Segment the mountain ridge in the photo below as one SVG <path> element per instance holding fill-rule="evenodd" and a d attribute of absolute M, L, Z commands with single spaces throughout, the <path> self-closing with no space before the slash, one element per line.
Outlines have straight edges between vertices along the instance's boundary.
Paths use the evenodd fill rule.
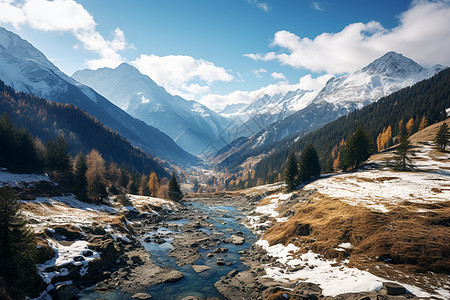
<path fill-rule="evenodd" d="M 43 53 L 14 33 L 0 27 L 0 63 L 2 67 L 0 71 L 0 79 L 10 86 L 19 91 L 25 92 L 53 101 L 72 104 L 79 107 L 94 116 L 106 126 L 116 131 L 129 140 L 135 145 L 152 154 L 168 160 L 183 164 L 189 164 L 196 163 L 196 158 L 186 152 L 177 145 L 166 135 L 157 129 L 148 125 L 143 122 L 132 117 L 87 86 L 79 83 L 65 74 L 46 58 Z"/>
<path fill-rule="evenodd" d="M 81 82 L 87 84 L 125 110 L 131 115 L 162 131 L 171 137 L 182 148 L 195 155 L 199 154 L 225 130 L 229 120 L 196 101 L 183 99 L 182 97 L 170 94 L 162 87 L 158 85 L 148 76 L 141 73 L 134 67 L 126 63 L 123 63 L 114 69 L 110 68 L 103 68 L 95 70 L 86 69 L 75 72 L 72 77 Z"/>

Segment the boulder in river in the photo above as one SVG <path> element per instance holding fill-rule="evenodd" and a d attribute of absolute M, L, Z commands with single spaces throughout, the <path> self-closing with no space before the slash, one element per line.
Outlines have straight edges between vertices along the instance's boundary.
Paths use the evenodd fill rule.
<path fill-rule="evenodd" d="M 152 298 L 152 296 L 146 293 L 137 293 L 133 295 L 132 298 L 133 299 L 147 300 Z"/>
<path fill-rule="evenodd" d="M 200 273 L 204 271 L 212 269 L 208 266 L 204 265 L 192 265 L 192 269 L 193 268 L 195 272 Z"/>
<path fill-rule="evenodd" d="M 245 241 L 243 237 L 241 236 L 236 235 L 232 235 L 230 238 L 231 242 L 236 245 L 242 245 L 244 242 Z"/>

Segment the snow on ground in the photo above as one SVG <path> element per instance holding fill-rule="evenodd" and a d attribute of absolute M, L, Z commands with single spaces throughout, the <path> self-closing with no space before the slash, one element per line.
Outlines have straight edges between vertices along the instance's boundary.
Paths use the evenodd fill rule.
<path fill-rule="evenodd" d="M 178 204 L 170 200 L 166 200 L 164 199 L 147 196 L 146 196 L 127 194 L 127 195 L 133 206 L 142 211 L 146 211 L 145 210 L 141 208 L 148 205 L 162 208 L 163 210 L 167 212 L 176 211 L 178 208 Z"/>
<path fill-rule="evenodd" d="M 420 145 L 415 157 L 413 160 L 414 170 L 406 172 L 394 171 L 387 167 L 381 167 L 381 169 L 368 169 L 358 172 L 330 176 L 326 178 L 320 179 L 305 186 L 304 189 L 309 190 L 317 189 L 318 192 L 333 198 L 339 198 L 343 201 L 349 204 L 369 207 L 371 209 L 385 212 L 389 212 L 389 206 L 399 204 L 400 202 L 407 201 L 418 203 L 430 203 L 442 201 L 448 201 L 450 198 L 450 155 L 443 153 L 436 154 L 432 146 L 428 145 Z M 383 164 L 386 162 L 380 161 L 372 161 L 372 163 Z"/>
<path fill-rule="evenodd" d="M 27 186 L 31 183 L 42 181 L 53 182 L 44 174 L 17 174 L 8 172 L 3 170 L 0 171 L 0 187 L 2 186 L 21 187 Z"/>
<path fill-rule="evenodd" d="M 259 201 L 263 202 L 263 204 L 258 206 L 247 216 L 248 222 L 247 227 L 254 230 L 255 232 L 260 233 L 267 227 L 272 223 L 272 219 L 274 219 L 278 222 L 287 222 L 289 218 L 285 217 L 278 217 L 279 214 L 277 210 L 280 201 L 288 200 L 292 195 L 292 193 L 278 193 L 263 198 Z"/>
<path fill-rule="evenodd" d="M 63 267 L 72 264 L 77 266 L 81 266 L 80 275 L 83 276 L 87 273 L 88 264 L 94 260 L 100 258 L 100 254 L 99 253 L 88 248 L 88 242 L 84 241 L 76 241 L 66 246 L 61 244 L 54 240 L 48 240 L 55 253 L 54 257 L 43 264 L 37 265 L 41 276 L 48 285 L 54 277 L 63 276 L 68 274 L 68 268 L 62 268 L 55 272 L 53 267 Z M 54 271 L 47 272 L 46 271 L 47 267 Z M 88 251 L 90 255 L 85 256 Z"/>
<path fill-rule="evenodd" d="M 345 266 L 346 261 L 338 263 L 334 260 L 326 260 L 311 251 L 300 255 L 294 255 L 300 249 L 291 243 L 286 246 L 280 244 L 269 246 L 268 242 L 264 240 L 260 240 L 255 243 L 264 248 L 270 256 L 277 258 L 277 261 L 283 265 L 283 267 L 276 267 L 268 265 L 265 268 L 266 274 L 265 276 L 278 281 L 295 281 L 300 280 L 314 283 L 319 285 L 323 290 L 322 292 L 324 296 L 335 296 L 342 293 L 369 291 L 373 291 L 381 289 L 383 283 L 389 281 L 365 271 Z M 409 291 L 419 297 L 430 297 L 431 295 L 416 287 L 411 285 L 401 284 Z"/>
<path fill-rule="evenodd" d="M 47 227 L 69 224 L 77 226 L 87 226 L 91 225 L 99 219 L 108 217 L 116 212 L 114 209 L 108 206 L 91 204 L 79 201 L 72 195 L 69 196 L 59 197 L 37 197 L 36 200 L 19 200 L 22 204 L 22 212 L 25 217 L 30 220 L 31 226 L 33 228 L 37 231 L 44 231 Z"/>

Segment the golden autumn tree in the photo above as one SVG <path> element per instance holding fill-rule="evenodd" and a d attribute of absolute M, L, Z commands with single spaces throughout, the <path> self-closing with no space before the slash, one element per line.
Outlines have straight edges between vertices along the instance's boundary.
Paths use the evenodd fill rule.
<path fill-rule="evenodd" d="M 152 172 L 150 176 L 150 178 L 148 182 L 148 187 L 150 191 L 151 195 L 151 196 L 156 197 L 158 194 L 158 189 L 159 185 L 158 178 L 155 172 Z"/>
<path fill-rule="evenodd" d="M 427 122 L 427 118 L 426 120 L 425 116 L 423 116 L 420 124 L 418 129 L 419 131 L 422 130 L 428 126 Z"/>
<path fill-rule="evenodd" d="M 414 119 L 412 118 L 407 122 L 406 127 L 406 128 L 408 135 L 412 135 L 414 132 Z"/>

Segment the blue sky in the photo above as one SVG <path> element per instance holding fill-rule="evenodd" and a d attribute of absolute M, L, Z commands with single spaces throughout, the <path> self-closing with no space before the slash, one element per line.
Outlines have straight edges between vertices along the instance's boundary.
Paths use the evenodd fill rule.
<path fill-rule="evenodd" d="M 327 1 L 291 0 L 196 0 L 192 1 L 180 0 L 93 1 L 89 0 L 24 0 L 20 1 L 0 0 L 0 24 L 25 38 L 39 49 L 61 69 L 68 74 L 83 68 L 114 67 L 123 61 L 132 64 L 170 92 L 199 101 L 217 110 L 229 103 L 248 102 L 263 93 L 271 94 L 298 88 L 318 89 L 330 76 L 355 71 L 390 50 L 399 52 L 427 66 L 436 63 L 449 64 L 450 42 L 449 1 L 389 1 L 331 0 Z"/>

